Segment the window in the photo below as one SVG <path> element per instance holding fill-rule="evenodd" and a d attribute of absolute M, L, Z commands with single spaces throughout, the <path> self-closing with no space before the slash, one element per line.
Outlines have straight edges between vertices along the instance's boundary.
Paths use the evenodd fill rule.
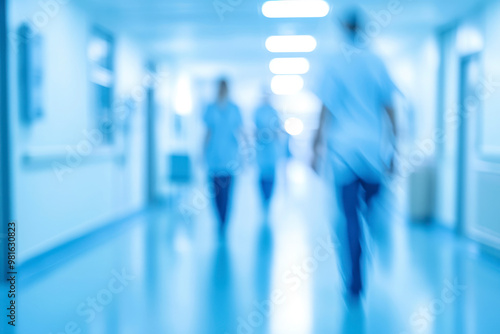
<path fill-rule="evenodd" d="M 95 125 L 103 134 L 104 144 L 112 144 L 114 140 L 114 135 L 113 98 L 114 76 L 114 41 L 112 36 L 101 29 L 95 28 L 92 33 L 88 48 L 88 57 L 90 65 L 90 79 L 92 87 L 93 101 L 92 105 L 94 112 Z"/>

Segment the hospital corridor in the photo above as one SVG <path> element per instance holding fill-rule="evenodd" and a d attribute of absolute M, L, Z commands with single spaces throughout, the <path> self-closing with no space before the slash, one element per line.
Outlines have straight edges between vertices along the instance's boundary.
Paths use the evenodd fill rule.
<path fill-rule="evenodd" d="M 500 333 L 500 30 L 500 0 L 84 0 L 0 0 L 0 334 L 476 334 Z"/>

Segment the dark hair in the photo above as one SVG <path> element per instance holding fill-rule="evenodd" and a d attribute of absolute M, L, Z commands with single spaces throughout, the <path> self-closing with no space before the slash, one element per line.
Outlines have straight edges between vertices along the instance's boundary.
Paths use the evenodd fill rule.
<path fill-rule="evenodd" d="M 218 85 L 221 89 L 223 87 L 227 89 L 228 88 L 228 84 L 227 79 L 223 78 L 221 78 L 220 80 L 219 78 Z"/>
<path fill-rule="evenodd" d="M 357 7 L 351 7 L 343 12 L 339 17 L 339 21 L 343 28 L 355 36 L 362 27 L 363 23 L 363 15 L 362 10 Z"/>
<path fill-rule="evenodd" d="M 226 78 L 220 78 L 218 81 L 218 89 L 217 93 L 220 98 L 221 96 L 222 95 L 228 96 L 227 95 L 229 90 L 228 87 L 228 82 Z"/>

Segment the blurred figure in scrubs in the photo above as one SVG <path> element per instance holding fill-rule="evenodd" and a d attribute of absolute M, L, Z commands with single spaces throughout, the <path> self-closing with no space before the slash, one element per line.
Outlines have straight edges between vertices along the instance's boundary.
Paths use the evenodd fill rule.
<path fill-rule="evenodd" d="M 341 260 L 342 272 L 348 292 L 357 299 L 363 291 L 362 269 L 362 249 L 365 249 L 362 221 L 363 213 L 369 228 L 373 221 L 370 215 L 374 197 L 378 194 L 385 179 L 392 170 L 396 132 L 396 126 L 392 100 L 395 87 L 383 62 L 364 45 L 359 45 L 359 35 L 364 27 L 361 21 L 361 13 L 355 8 L 344 14 L 340 21 L 345 40 L 340 53 L 331 57 L 323 72 L 323 79 L 317 95 L 323 102 L 319 128 L 314 143 L 314 151 L 313 168 L 317 168 L 320 144 L 325 141 L 327 148 L 327 160 L 332 165 L 337 197 L 345 221 L 340 223 L 337 233 L 342 249 Z"/>
<path fill-rule="evenodd" d="M 220 79 L 218 83 L 218 91 L 216 101 L 208 106 L 203 116 L 203 119 L 207 129 L 204 146 L 206 159 L 208 167 L 209 178 L 214 191 L 215 205 L 219 220 L 219 231 L 222 236 L 225 231 L 234 175 L 239 165 L 239 138 L 242 128 L 242 118 L 239 109 L 229 98 L 228 82 L 224 79 Z"/>
<path fill-rule="evenodd" d="M 265 89 L 263 100 L 261 106 L 255 111 L 254 118 L 256 129 L 257 161 L 259 169 L 259 180 L 264 207 L 267 214 L 275 183 L 276 166 L 278 159 L 281 130 L 279 118 L 277 111 L 270 105 L 270 93 Z"/>

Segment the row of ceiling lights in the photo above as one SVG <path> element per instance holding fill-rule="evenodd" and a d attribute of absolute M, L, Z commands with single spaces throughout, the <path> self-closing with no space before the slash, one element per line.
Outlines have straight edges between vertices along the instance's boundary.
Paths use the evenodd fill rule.
<path fill-rule="evenodd" d="M 271 60 L 269 67 L 274 76 L 271 82 L 271 88 L 274 94 L 281 95 L 289 95 L 299 92 L 304 87 L 304 82 L 301 76 L 309 71 L 309 61 L 303 57 L 285 57 L 283 58 L 275 58 Z M 314 18 L 325 17 L 328 13 L 330 9 L 329 4 L 322 0 L 274 0 L 263 3 L 262 10 L 263 15 L 269 18 Z M 314 51 L 317 45 L 316 39 L 312 36 L 308 35 L 288 35 L 284 36 L 271 36 L 267 38 L 265 45 L 268 51 L 274 53 L 306 53 Z"/>

